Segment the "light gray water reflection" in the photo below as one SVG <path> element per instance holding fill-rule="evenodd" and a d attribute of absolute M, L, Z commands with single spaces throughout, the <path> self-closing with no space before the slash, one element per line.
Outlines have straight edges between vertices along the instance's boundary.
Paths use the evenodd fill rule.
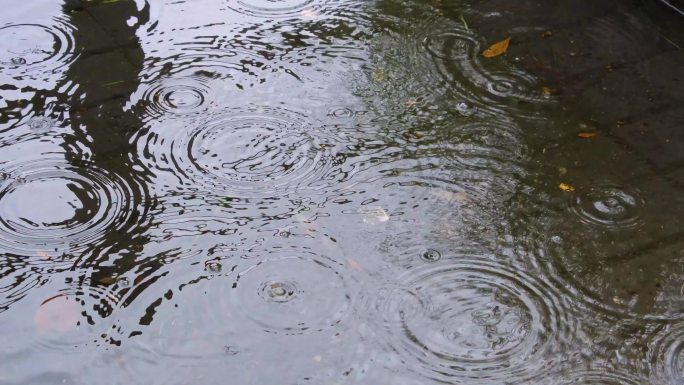
<path fill-rule="evenodd" d="M 41 0 L 5 6 L 0 26 L 0 384 L 186 384 L 190 383 L 281 384 L 677 384 L 684 381 L 684 258 L 680 163 L 659 164 L 678 152 L 667 145 L 651 157 L 624 132 L 647 132 L 651 116 L 680 122 L 678 95 L 657 79 L 660 55 L 678 55 L 679 39 L 666 37 L 668 18 L 658 30 L 660 53 L 643 46 L 646 57 L 600 62 L 629 42 L 648 41 L 657 25 L 649 6 L 558 1 L 548 5 L 499 1 L 221 0 L 177 1 L 114 0 Z M 615 121 L 601 103 L 622 71 L 649 86 L 646 99 L 667 102 L 639 110 L 625 90 L 614 99 L 615 111 L 641 111 Z M 480 54 L 490 45 L 512 34 L 514 43 L 506 54 L 489 59 Z M 677 137 L 659 131 L 650 135 L 673 143 Z M 553 37 L 577 44 L 560 51 Z M 614 44 L 615 50 L 592 51 L 593 46 Z"/>

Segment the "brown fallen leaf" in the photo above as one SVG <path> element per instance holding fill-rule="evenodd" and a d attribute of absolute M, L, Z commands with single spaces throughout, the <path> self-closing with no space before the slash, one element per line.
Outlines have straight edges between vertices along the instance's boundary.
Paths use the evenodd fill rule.
<path fill-rule="evenodd" d="M 493 44 L 488 48 L 482 52 L 482 55 L 487 58 L 490 58 L 498 56 L 506 52 L 509 46 L 512 37 L 508 37 L 508 38 Z"/>
<path fill-rule="evenodd" d="M 543 32 L 540 37 L 547 38 L 552 36 L 552 32 L 547 30 L 548 31 Z"/>
<path fill-rule="evenodd" d="M 549 87 L 542 87 L 542 92 L 544 96 L 548 97 L 553 95 L 555 90 Z"/>
<path fill-rule="evenodd" d="M 578 137 L 583 138 L 591 138 L 596 136 L 598 134 L 594 132 L 581 132 L 577 134 Z"/>
<path fill-rule="evenodd" d="M 559 186 L 560 189 L 565 192 L 571 192 L 575 191 L 575 188 L 569 184 L 564 183 L 560 183 Z"/>

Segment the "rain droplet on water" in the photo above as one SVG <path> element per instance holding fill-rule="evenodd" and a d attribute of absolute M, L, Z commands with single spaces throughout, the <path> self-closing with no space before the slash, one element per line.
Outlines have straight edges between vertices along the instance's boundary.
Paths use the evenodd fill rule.
<path fill-rule="evenodd" d="M 423 251 L 422 251 L 420 256 L 422 260 L 426 261 L 427 262 L 435 262 L 441 259 L 441 254 L 439 251 L 432 249 L 427 249 Z"/>
<path fill-rule="evenodd" d="M 213 260 L 205 262 L 205 270 L 207 271 L 216 273 L 221 272 L 222 268 L 222 266 L 220 262 Z"/>

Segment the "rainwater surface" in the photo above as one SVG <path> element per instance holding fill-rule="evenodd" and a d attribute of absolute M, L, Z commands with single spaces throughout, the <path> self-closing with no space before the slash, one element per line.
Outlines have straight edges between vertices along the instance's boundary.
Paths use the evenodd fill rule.
<path fill-rule="evenodd" d="M 568 102 L 527 63 L 534 56 L 513 52 L 486 59 L 481 51 L 508 36 L 489 31 L 517 10 L 484 10 L 483 2 L 447 0 L 191 0 L 36 0 L 2 3 L 0 22 L 0 384 L 279 384 L 283 385 L 564 384 L 684 384 L 684 196 L 676 175 L 659 173 Z M 608 16 L 585 25 L 606 40 L 625 41 L 632 35 Z M 531 28 L 516 30 L 543 40 L 553 33 Z M 547 15 L 573 25 L 573 14 Z"/>

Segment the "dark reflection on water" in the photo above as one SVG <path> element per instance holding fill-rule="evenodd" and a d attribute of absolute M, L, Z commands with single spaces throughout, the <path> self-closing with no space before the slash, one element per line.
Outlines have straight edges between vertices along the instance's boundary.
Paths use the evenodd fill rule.
<path fill-rule="evenodd" d="M 580 125 L 537 78 L 516 65 L 514 55 L 485 60 L 479 53 L 492 42 L 467 23 L 467 17 L 484 17 L 467 2 L 318 0 L 68 1 L 61 3 L 42 1 L 6 7 L 0 33 L 0 383 L 133 383 L 426 384 L 608 384 L 679 383 L 684 379 L 682 277 L 681 193 L 604 137 L 592 138 L 591 147 L 574 136 Z"/>

